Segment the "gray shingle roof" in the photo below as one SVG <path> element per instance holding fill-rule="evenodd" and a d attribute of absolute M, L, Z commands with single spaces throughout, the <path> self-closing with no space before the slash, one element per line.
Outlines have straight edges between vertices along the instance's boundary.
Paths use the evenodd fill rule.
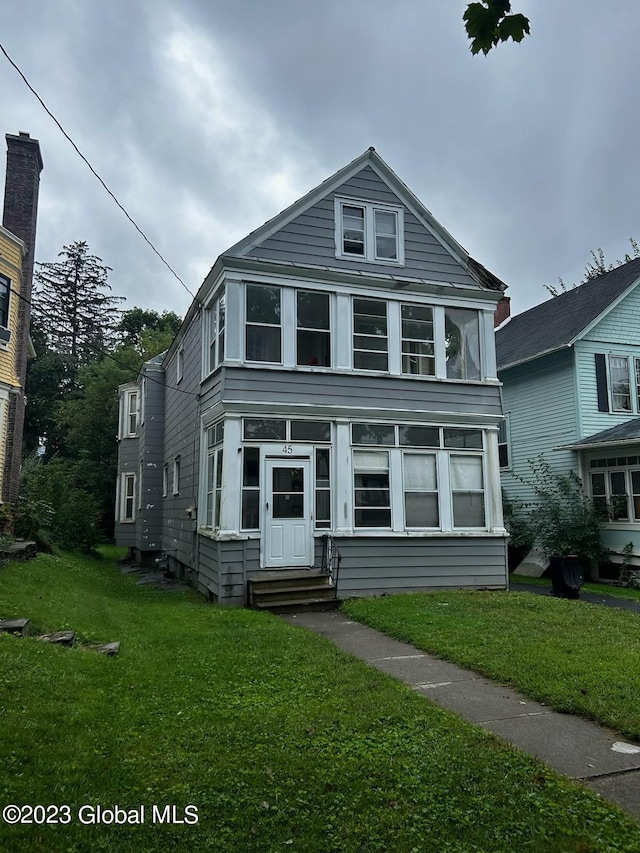
<path fill-rule="evenodd" d="M 515 364 L 527 361 L 567 345 L 577 337 L 617 298 L 640 276 L 640 259 L 635 259 L 595 279 L 550 299 L 514 317 L 496 333 L 496 356 L 499 370 Z"/>
<path fill-rule="evenodd" d="M 594 445 L 616 444 L 621 442 L 640 441 L 640 417 L 635 417 L 630 420 L 616 426 L 597 433 L 566 446 L 573 448 L 587 447 Z"/>

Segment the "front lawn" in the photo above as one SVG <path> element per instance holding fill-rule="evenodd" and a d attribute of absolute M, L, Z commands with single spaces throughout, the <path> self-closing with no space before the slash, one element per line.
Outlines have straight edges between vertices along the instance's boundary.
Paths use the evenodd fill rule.
<path fill-rule="evenodd" d="M 582 590 L 598 595 L 604 595 L 640 602 L 640 590 L 628 587 L 617 586 L 613 584 L 597 582 L 588 582 L 583 585 Z M 551 592 L 551 581 L 549 578 L 535 577 L 530 577 L 514 573 L 509 576 L 512 583 L 519 583 L 533 585 L 548 588 Z"/>
<path fill-rule="evenodd" d="M 348 615 L 386 633 L 515 688 L 531 698 L 548 704 L 557 710 L 580 714 L 610 726 L 627 737 L 640 742 L 640 614 L 582 602 L 516 592 L 468 592 L 456 591 L 394 596 L 349 601 L 343 607 Z"/>
<path fill-rule="evenodd" d="M 33 640 L 0 635 L 0 804 L 67 804 L 73 821 L 68 825 L 10 827 L 0 821 L 0 849 L 14 851 L 140 853 L 170 850 L 252 851 L 446 853 L 518 851 L 639 851 L 640 826 L 590 793 L 429 702 L 406 687 L 341 652 L 328 641 L 267 614 L 209 606 L 191 592 L 175 593 L 135 586 L 134 578 L 120 574 L 110 562 L 57 554 L 0 570 L 0 616 L 29 616 L 40 631 L 74 627 L 83 643 L 121 640 L 120 655 L 108 659 L 85 648 L 61 649 Z M 96 813 L 94 807 L 132 809 L 143 803 L 147 808 L 142 826 L 84 825 L 78 821 L 78 808 L 86 803 L 85 819 Z M 198 807 L 198 824 L 152 824 L 152 805 L 177 805 L 176 817 L 184 820 L 186 805 Z"/>

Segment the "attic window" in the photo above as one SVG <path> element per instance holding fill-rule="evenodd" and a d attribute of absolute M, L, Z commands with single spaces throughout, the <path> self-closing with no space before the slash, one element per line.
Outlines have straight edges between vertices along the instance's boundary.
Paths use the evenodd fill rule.
<path fill-rule="evenodd" d="M 336 198 L 335 209 L 336 257 L 345 259 L 362 260 L 369 262 L 396 265 L 404 265 L 404 212 L 402 206 L 382 205 L 371 202 L 361 202 L 353 200 Z"/>
<path fill-rule="evenodd" d="M 0 275 L 0 325 L 4 328 L 8 328 L 9 322 L 9 307 L 10 285 L 10 279 Z"/>

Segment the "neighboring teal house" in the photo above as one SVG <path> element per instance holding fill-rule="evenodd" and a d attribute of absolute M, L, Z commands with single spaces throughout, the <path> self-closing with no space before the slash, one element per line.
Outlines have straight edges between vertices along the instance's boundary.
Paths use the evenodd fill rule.
<path fill-rule="evenodd" d="M 603 525 L 602 540 L 616 562 L 620 562 L 622 549 L 630 540 L 633 544 L 632 564 L 640 564 L 640 364 L 640 259 L 636 259 L 512 318 L 496 332 L 498 375 L 503 383 L 504 424 L 498 441 L 503 492 L 507 498 L 531 499 L 532 494 L 516 477 L 530 477 L 528 461 L 543 454 L 557 473 L 575 472 L 596 502 L 615 507 L 615 512 Z"/>

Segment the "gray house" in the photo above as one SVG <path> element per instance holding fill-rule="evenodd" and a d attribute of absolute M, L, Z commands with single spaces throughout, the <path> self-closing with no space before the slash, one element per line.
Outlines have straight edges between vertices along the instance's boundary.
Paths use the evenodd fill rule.
<path fill-rule="evenodd" d="M 121 387 L 117 538 L 141 560 L 161 552 L 168 567 L 216 602 L 244 605 L 250 580 L 290 576 L 294 585 L 335 563 L 327 557 L 341 553 L 340 572 L 331 579 L 341 597 L 449 587 L 505 587 L 507 578 L 498 460 L 498 430 L 503 416 L 495 361 L 493 317 L 506 285 L 472 259 L 371 148 L 220 256 L 205 279 L 168 353 L 146 364 L 136 382 Z"/>

